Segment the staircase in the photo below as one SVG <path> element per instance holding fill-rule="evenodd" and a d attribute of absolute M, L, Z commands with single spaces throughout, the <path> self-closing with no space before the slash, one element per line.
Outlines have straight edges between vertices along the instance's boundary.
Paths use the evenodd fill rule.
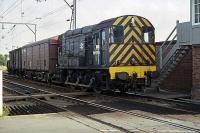
<path fill-rule="evenodd" d="M 157 51 L 158 73 L 156 77 L 152 82 L 152 88 L 157 89 L 155 90 L 159 91 L 160 86 L 163 82 L 169 75 L 171 73 L 172 73 L 182 60 L 188 53 L 190 50 L 190 46 L 188 45 L 180 45 L 179 41 L 178 40 L 178 35 L 179 37 L 177 30 L 179 24 L 178 20 L 177 23 L 176 27 L 175 27 L 167 38 L 166 40 L 160 47 Z M 172 39 L 170 42 L 169 39 L 172 38 Z M 177 41 L 175 40 L 176 38 L 177 40 Z"/>

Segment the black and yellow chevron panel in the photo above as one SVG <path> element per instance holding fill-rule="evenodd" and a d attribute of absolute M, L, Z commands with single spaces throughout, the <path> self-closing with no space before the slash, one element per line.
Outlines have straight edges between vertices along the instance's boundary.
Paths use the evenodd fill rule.
<path fill-rule="evenodd" d="M 112 44 L 110 47 L 110 66 L 125 66 L 133 64 L 138 66 L 139 65 L 155 65 L 156 58 L 155 60 L 156 49 L 154 44 L 144 44 L 143 34 L 142 28 L 145 27 L 153 27 L 152 25 L 147 19 L 136 16 L 125 16 L 117 18 L 113 25 L 122 25 L 124 28 L 124 43 L 122 44 Z"/>
<path fill-rule="evenodd" d="M 155 65 L 156 63 L 156 48 L 154 42 L 150 43 L 144 43 L 144 33 L 143 29 L 148 28 L 149 28 L 153 29 L 153 32 L 154 33 L 154 29 L 153 25 L 146 19 L 142 17 L 136 16 L 124 16 L 117 18 L 113 24 L 114 25 L 120 25 L 124 27 L 124 40 L 123 44 L 111 44 L 110 47 L 109 51 L 110 55 L 110 73 L 115 72 L 119 69 L 120 71 L 124 70 L 125 71 L 134 71 L 130 68 L 131 66 L 133 70 L 135 66 L 136 73 L 140 73 L 141 71 L 140 77 L 144 77 L 144 71 L 155 71 L 156 69 Z M 156 36 L 153 34 L 153 38 Z M 141 70 L 138 69 L 141 68 Z M 111 75 L 112 78 L 112 73 Z"/>

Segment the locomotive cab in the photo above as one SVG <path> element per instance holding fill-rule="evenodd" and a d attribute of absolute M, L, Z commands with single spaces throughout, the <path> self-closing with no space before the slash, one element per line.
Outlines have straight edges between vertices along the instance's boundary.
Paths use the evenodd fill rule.
<path fill-rule="evenodd" d="M 108 50 L 110 45 L 113 44 L 119 44 L 123 43 L 124 39 L 124 31 L 123 26 L 119 26 L 113 25 L 111 27 L 105 28 L 98 31 L 93 34 L 93 65 L 98 66 L 109 66 L 109 55 Z"/>

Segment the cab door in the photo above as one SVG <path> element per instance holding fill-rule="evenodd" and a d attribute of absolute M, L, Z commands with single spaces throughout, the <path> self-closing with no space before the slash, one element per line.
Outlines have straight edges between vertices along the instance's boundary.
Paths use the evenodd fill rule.
<path fill-rule="evenodd" d="M 107 55 L 106 34 L 105 30 L 102 30 L 100 31 L 95 34 L 94 33 L 93 40 L 93 64 L 97 66 L 105 66 L 107 61 L 107 56 L 105 55 Z"/>
<path fill-rule="evenodd" d="M 101 47 L 102 45 L 101 54 L 101 65 L 106 66 L 108 58 L 108 53 L 107 55 L 108 52 L 108 48 L 109 50 L 108 45 L 108 41 L 106 40 L 108 40 L 106 36 L 106 30 L 103 30 L 100 32 L 101 36 Z"/>
<path fill-rule="evenodd" d="M 102 48 L 100 38 L 100 33 L 98 32 L 94 34 L 93 39 L 93 63 L 96 67 L 97 66 L 101 65 L 101 46 Z"/>

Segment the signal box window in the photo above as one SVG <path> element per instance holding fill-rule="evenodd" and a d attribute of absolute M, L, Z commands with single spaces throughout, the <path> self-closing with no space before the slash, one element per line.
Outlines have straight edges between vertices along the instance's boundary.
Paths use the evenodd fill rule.
<path fill-rule="evenodd" d="M 123 26 L 112 26 L 110 29 L 110 43 L 123 43 L 124 36 L 124 32 L 122 31 L 124 31 Z"/>
<path fill-rule="evenodd" d="M 193 0 L 193 18 L 194 24 L 200 24 L 200 0 Z"/>

